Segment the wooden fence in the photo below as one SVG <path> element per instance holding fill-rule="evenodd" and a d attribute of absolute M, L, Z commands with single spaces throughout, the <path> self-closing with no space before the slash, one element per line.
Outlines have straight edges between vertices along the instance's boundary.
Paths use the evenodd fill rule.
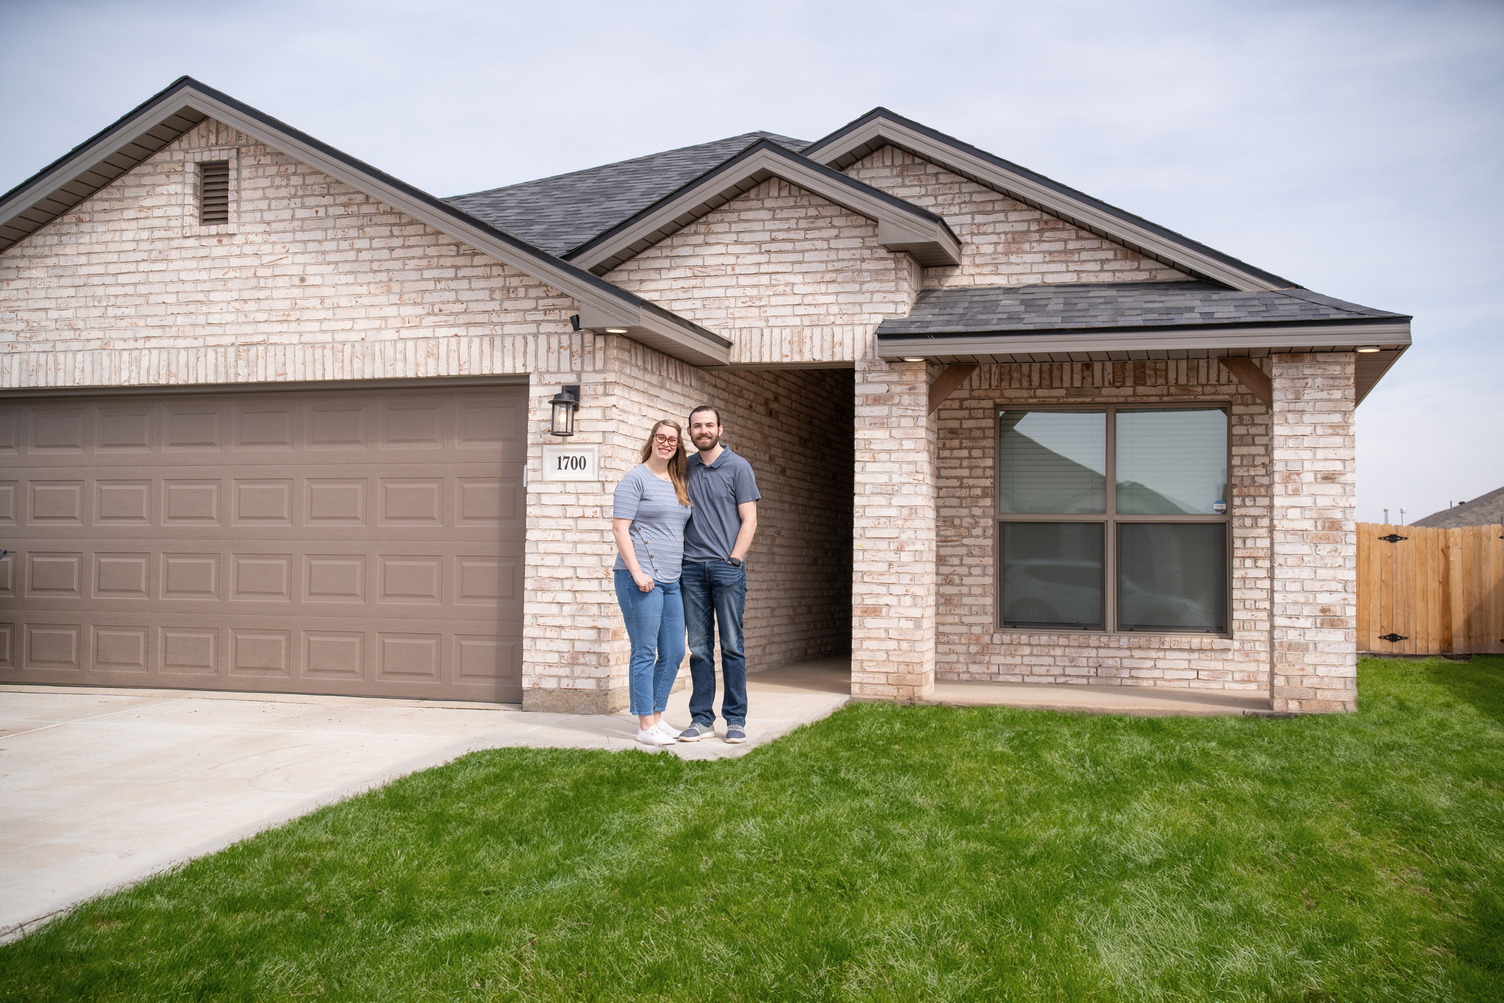
<path fill-rule="evenodd" d="M 1498 525 L 1445 529 L 1358 523 L 1357 633 L 1359 651 L 1380 654 L 1421 655 L 1504 653 L 1504 526 Z"/>

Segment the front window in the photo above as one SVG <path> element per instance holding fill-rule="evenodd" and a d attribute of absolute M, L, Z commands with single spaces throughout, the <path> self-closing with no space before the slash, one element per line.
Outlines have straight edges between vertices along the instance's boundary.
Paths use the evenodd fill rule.
<path fill-rule="evenodd" d="M 997 504 L 1000 625 L 1012 628 L 1226 633 L 1228 600 L 1228 419 L 1224 407 L 1152 408 L 1104 407 L 1088 409 L 1006 410 L 999 413 Z"/>

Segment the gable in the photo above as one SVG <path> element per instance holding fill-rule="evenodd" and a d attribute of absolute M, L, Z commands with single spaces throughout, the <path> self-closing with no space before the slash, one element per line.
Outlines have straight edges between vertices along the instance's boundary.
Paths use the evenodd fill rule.
<path fill-rule="evenodd" d="M 925 288 L 1065 282 L 1173 281 L 1193 279 L 1190 274 L 961 175 L 898 147 L 884 145 L 844 168 L 847 176 L 942 216 L 961 241 L 960 267 L 925 269 Z"/>
<path fill-rule="evenodd" d="M 994 190 L 1139 251 L 1198 277 L 1240 290 L 1250 291 L 1297 287 L 1293 282 L 1255 267 L 1152 222 L 880 107 L 802 150 L 806 157 L 842 170 L 884 146 L 896 146 Z"/>
<path fill-rule="evenodd" d="M 206 119 L 211 118 L 336 179 L 493 258 L 539 280 L 577 300 L 581 327 L 622 334 L 694 364 L 724 364 L 730 343 L 617 288 L 458 209 L 186 76 L 0 198 L 0 254 L 66 213 Z"/>
<path fill-rule="evenodd" d="M 214 119 L 204 120 L 0 255 L 0 294 L 24 341 L 67 341 L 83 348 L 162 338 L 161 344 L 272 343 L 409 338 L 480 327 L 500 335 L 568 332 L 574 298 Z M 197 164 L 206 160 L 230 161 L 231 223 L 202 227 L 198 221 L 194 186 Z"/>
<path fill-rule="evenodd" d="M 616 266 L 607 276 L 612 282 L 733 339 L 733 363 L 811 363 L 849 361 L 870 354 L 873 332 L 883 318 L 906 314 L 918 290 L 920 270 L 908 254 L 893 252 L 882 244 L 878 223 L 781 179 L 771 177 Z"/>

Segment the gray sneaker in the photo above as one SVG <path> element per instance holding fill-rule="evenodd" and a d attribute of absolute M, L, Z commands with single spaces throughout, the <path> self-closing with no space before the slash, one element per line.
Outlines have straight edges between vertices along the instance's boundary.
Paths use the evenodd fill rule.
<path fill-rule="evenodd" d="M 746 733 L 744 725 L 738 724 L 728 724 L 726 729 L 725 738 L 725 742 L 729 744 L 739 744 L 745 742 L 746 738 Z"/>
<path fill-rule="evenodd" d="M 714 735 L 713 724 L 692 723 L 688 728 L 678 734 L 677 740 L 681 742 L 695 742 Z"/>

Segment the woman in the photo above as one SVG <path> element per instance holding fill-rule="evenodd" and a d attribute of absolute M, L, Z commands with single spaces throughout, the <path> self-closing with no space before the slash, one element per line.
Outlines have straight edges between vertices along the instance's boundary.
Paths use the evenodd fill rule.
<path fill-rule="evenodd" d="M 618 554 L 614 566 L 615 587 L 631 643 L 629 683 L 630 711 L 639 718 L 638 743 L 656 747 L 673 744 L 678 734 L 661 719 L 685 649 L 685 625 L 680 583 L 684 529 L 690 515 L 686 481 L 686 452 L 679 424 L 665 419 L 656 423 L 642 451 L 641 464 L 628 472 L 615 489 L 612 528 Z"/>

